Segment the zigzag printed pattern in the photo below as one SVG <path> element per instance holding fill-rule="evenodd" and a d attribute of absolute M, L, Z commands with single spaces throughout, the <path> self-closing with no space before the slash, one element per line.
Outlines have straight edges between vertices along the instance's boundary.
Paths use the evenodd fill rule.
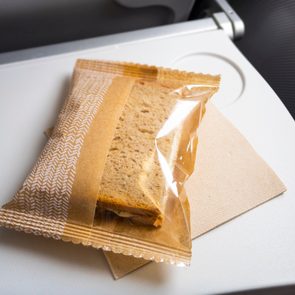
<path fill-rule="evenodd" d="M 15 196 L 13 201 L 9 206 L 18 211 L 38 217 L 44 217 L 51 220 L 58 220 L 57 226 L 53 226 L 51 233 L 46 233 L 55 238 L 59 238 L 62 233 L 67 217 L 70 197 L 76 172 L 76 166 L 83 143 L 84 138 L 97 111 L 114 77 L 113 74 L 93 74 L 86 70 L 76 70 L 73 77 L 73 86 L 62 110 L 59 115 L 56 126 L 51 137 L 46 145 L 32 171 L 25 181 L 22 187 Z"/>

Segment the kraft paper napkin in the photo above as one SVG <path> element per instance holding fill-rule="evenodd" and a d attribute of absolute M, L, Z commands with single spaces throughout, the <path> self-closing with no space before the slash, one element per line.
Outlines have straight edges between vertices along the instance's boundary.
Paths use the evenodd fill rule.
<path fill-rule="evenodd" d="M 192 237 L 193 239 L 255 207 L 277 196 L 286 190 L 285 186 L 274 172 L 267 164 L 254 150 L 248 142 L 234 126 L 212 105 L 208 104 L 207 111 L 205 115 L 199 131 L 199 142 L 196 167 L 197 168 L 187 183 L 186 188 L 189 197 L 191 210 L 191 219 Z M 104 252 L 105 255 L 115 279 L 120 278 L 140 267 L 148 263 L 146 260 L 139 259 L 110 252 Z"/>

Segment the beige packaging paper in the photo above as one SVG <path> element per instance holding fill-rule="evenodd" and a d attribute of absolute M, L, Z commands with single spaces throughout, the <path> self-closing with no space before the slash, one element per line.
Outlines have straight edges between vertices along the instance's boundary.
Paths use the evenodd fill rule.
<path fill-rule="evenodd" d="M 186 184 L 187 193 L 190 201 L 191 213 L 191 227 L 193 239 L 255 207 L 277 196 L 286 190 L 285 186 L 273 171 L 259 155 L 258 155 L 244 137 L 240 133 L 212 104 L 208 104 L 207 110 L 199 130 L 199 142 L 197 156 L 196 169 Z M 146 260 L 139 259 L 110 252 L 104 252 L 115 279 L 119 279 L 134 270 L 148 263 Z"/>

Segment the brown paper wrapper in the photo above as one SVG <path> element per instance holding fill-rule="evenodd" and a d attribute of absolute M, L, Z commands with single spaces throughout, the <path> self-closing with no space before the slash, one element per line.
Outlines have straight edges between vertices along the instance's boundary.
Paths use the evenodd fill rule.
<path fill-rule="evenodd" d="M 12 201 L 2 207 L 0 214 L 1 225 L 26 232 L 71 242 L 155 261 L 181 265 L 190 263 L 191 245 L 189 206 L 183 185 L 194 169 L 197 140 L 196 130 L 205 111 L 205 103 L 218 89 L 219 77 L 183 72 L 136 64 L 78 60 L 73 76 L 71 91 L 59 116 L 50 138 L 34 168 Z M 127 218 L 123 218 L 97 210 L 98 199 L 108 154 L 120 118 L 129 98 L 133 95 L 135 86 L 147 84 L 151 87 L 167 87 L 167 97 L 175 100 L 175 106 L 171 109 L 171 113 L 155 138 L 156 152 L 164 158 L 158 157 L 165 182 L 165 193 L 160 203 L 159 209 L 164 218 L 160 228 L 134 224 Z M 161 150 L 165 145 L 162 140 L 172 141 L 171 151 L 167 155 Z"/>
<path fill-rule="evenodd" d="M 286 189 L 283 183 L 274 172 L 260 156 L 255 151 L 243 136 L 212 104 L 208 104 L 206 113 L 199 129 L 199 135 L 198 156 L 196 162 L 196 169 L 186 184 L 186 188 L 190 203 L 191 213 L 191 233 L 193 239 L 250 210 L 283 193 Z M 139 268 L 148 263 L 142 259 L 138 259 L 108 252 L 104 252 L 115 279 L 118 279 Z"/>

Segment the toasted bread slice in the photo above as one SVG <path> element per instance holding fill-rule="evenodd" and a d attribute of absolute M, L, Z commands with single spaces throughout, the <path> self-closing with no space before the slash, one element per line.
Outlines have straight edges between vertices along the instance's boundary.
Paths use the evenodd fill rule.
<path fill-rule="evenodd" d="M 160 158 L 170 166 L 173 165 L 173 159 L 177 150 L 173 144 L 175 137 L 173 132 L 163 137 L 157 139 L 157 135 L 170 115 L 175 104 L 177 97 L 173 92 L 173 88 L 166 84 L 155 81 L 150 81 L 138 80 L 135 83 L 119 120 L 110 148 L 107 158 L 101 182 L 100 190 L 98 196 L 98 207 L 112 211 L 121 217 L 127 217 L 136 222 L 158 226 L 162 224 L 163 217 L 162 208 L 162 202 L 165 195 L 165 176 L 161 168 Z"/>

